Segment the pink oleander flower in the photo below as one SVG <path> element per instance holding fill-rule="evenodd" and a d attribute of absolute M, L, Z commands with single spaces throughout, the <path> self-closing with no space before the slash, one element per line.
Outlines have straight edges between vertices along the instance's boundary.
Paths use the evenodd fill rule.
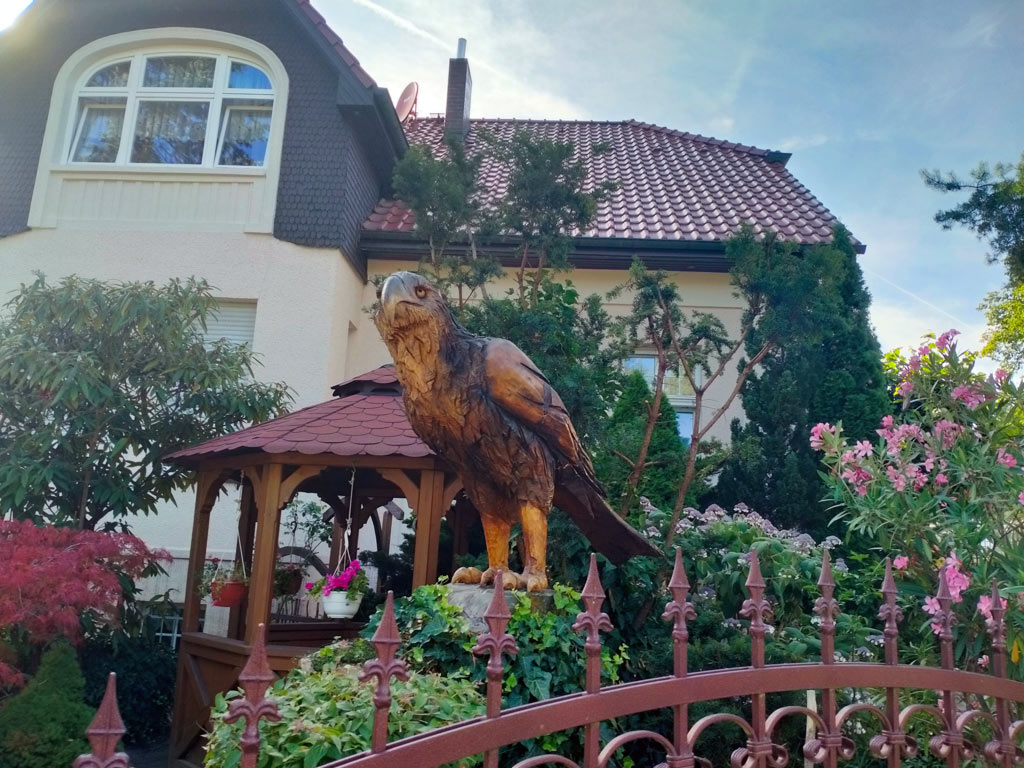
<path fill-rule="evenodd" d="M 922 360 L 920 355 L 915 355 L 910 358 L 909 363 L 909 368 L 913 371 L 919 371 L 921 367 Z"/>
<path fill-rule="evenodd" d="M 851 464 L 856 460 L 856 453 L 852 450 L 846 450 L 842 455 L 840 459 L 840 463 L 844 465 Z"/>
<path fill-rule="evenodd" d="M 917 354 L 922 357 L 929 355 L 931 351 L 930 345 L 923 345 L 918 348 Z"/>
<path fill-rule="evenodd" d="M 940 439 L 945 450 L 951 449 L 958 437 L 963 431 L 960 425 L 948 420 L 943 419 L 936 423 L 933 430 L 934 435 Z"/>
<path fill-rule="evenodd" d="M 952 393 L 953 398 L 960 400 L 971 410 L 973 410 L 990 398 L 990 395 L 982 391 L 981 387 L 975 384 L 970 385 L 960 385 L 955 388 Z"/>
<path fill-rule="evenodd" d="M 891 429 L 894 423 L 894 419 L 892 415 L 885 415 L 881 421 L 882 427 L 886 429 Z"/>
<path fill-rule="evenodd" d="M 959 603 L 963 601 L 962 593 L 970 586 L 970 576 L 962 571 L 962 563 L 956 555 L 954 551 L 945 559 L 945 566 L 946 582 L 953 602 Z"/>
<path fill-rule="evenodd" d="M 1009 373 L 1005 370 L 999 367 L 996 371 L 994 375 L 994 379 L 997 385 L 1001 385 L 1009 377 Z"/>
<path fill-rule="evenodd" d="M 997 454 L 996 462 L 1011 468 L 1017 466 L 1017 460 L 1015 456 L 1007 451 L 1003 448 L 999 448 Z"/>
<path fill-rule="evenodd" d="M 933 616 L 938 614 L 941 610 L 941 606 L 937 598 L 933 596 L 926 596 L 924 599 L 923 608 L 925 612 Z"/>
<path fill-rule="evenodd" d="M 986 654 L 977 659 L 977 664 L 979 668 L 984 669 L 988 669 L 990 662 L 989 656 Z"/>
<path fill-rule="evenodd" d="M 951 329 L 940 335 L 936 342 L 936 347 L 941 351 L 945 351 L 954 337 L 961 333 L 955 329 Z"/>
<path fill-rule="evenodd" d="M 899 492 L 905 491 L 907 480 L 905 475 L 894 467 L 890 466 L 886 468 L 887 476 L 894 489 Z"/>
<path fill-rule="evenodd" d="M 935 477 L 935 484 L 939 486 L 948 484 L 948 477 L 943 473 L 938 473 Z"/>
<path fill-rule="evenodd" d="M 811 429 L 810 438 L 810 446 L 815 450 L 821 450 L 824 446 L 823 437 L 824 433 L 835 434 L 835 427 L 827 423 L 818 423 Z"/>
<path fill-rule="evenodd" d="M 873 447 L 871 443 L 865 439 L 856 443 L 853 450 L 854 455 L 860 458 L 871 458 L 873 451 Z"/>
<path fill-rule="evenodd" d="M 1021 505 L 1024 505 L 1024 491 L 1023 491 L 1017 496 L 1018 500 Z"/>
<path fill-rule="evenodd" d="M 909 558 L 904 555 L 900 555 L 895 557 L 892 563 L 894 568 L 895 568 L 899 571 L 905 570 L 909 564 Z"/>
<path fill-rule="evenodd" d="M 905 380 L 898 386 L 897 390 L 897 394 L 904 395 L 909 395 L 913 393 L 914 389 L 914 385 L 912 381 Z"/>
<path fill-rule="evenodd" d="M 986 594 L 979 597 L 977 608 L 978 612 L 988 621 L 992 621 L 992 603 L 991 596 Z M 1004 611 L 1007 607 L 1008 603 L 1006 598 L 1000 598 L 1001 607 Z"/>

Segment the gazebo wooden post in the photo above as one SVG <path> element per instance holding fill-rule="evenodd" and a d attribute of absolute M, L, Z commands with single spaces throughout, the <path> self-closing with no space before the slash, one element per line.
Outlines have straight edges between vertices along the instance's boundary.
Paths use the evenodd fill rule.
<path fill-rule="evenodd" d="M 197 590 L 198 582 L 205 561 L 211 511 L 225 477 L 224 472 L 212 471 L 201 471 L 197 474 L 196 487 L 196 496 L 193 527 L 190 548 L 189 561 L 183 605 L 182 632 L 196 632 L 198 627 L 201 600 Z"/>
<path fill-rule="evenodd" d="M 236 560 L 244 563 L 246 573 L 251 575 L 252 571 L 254 537 L 257 519 L 257 508 L 253 485 L 243 481 L 240 502 L 240 512 L 238 524 L 238 536 L 236 546 Z M 246 605 L 243 603 L 232 608 L 230 612 L 228 636 L 235 639 L 241 639 L 242 629 L 245 625 Z"/>
<path fill-rule="evenodd" d="M 254 640 L 260 624 L 269 624 L 270 605 L 273 592 L 273 580 L 279 531 L 281 500 L 282 464 L 271 463 L 263 466 L 258 498 L 258 519 L 254 554 L 250 579 L 248 604 L 246 613 L 245 640 L 251 644 Z"/>
<path fill-rule="evenodd" d="M 438 574 L 438 553 L 441 523 L 444 511 L 442 507 L 445 487 L 444 471 L 432 470 L 421 470 L 420 477 L 418 501 L 414 509 L 416 516 L 416 538 L 413 577 L 413 588 L 435 582 Z"/>

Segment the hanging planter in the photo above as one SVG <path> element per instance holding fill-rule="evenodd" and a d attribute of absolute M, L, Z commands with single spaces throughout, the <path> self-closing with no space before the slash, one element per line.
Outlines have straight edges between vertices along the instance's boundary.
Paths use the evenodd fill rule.
<path fill-rule="evenodd" d="M 196 589 L 201 598 L 209 595 L 212 599 L 212 605 L 220 607 L 233 607 L 239 605 L 246 594 L 248 579 L 243 563 L 239 562 L 230 567 L 223 563 L 217 558 L 212 558 L 204 564 L 204 568 L 197 576 L 197 582 Z"/>
<path fill-rule="evenodd" d="M 314 582 L 307 583 L 306 587 L 312 597 L 319 597 L 324 615 L 333 618 L 352 618 L 358 610 L 364 594 L 368 591 L 369 583 L 366 574 L 358 560 L 353 560 L 340 573 L 330 574 Z"/>
<path fill-rule="evenodd" d="M 213 606 L 226 607 L 235 607 L 241 603 L 246 593 L 247 585 L 244 581 L 226 581 L 224 582 L 212 582 L 210 586 L 212 601 Z"/>
<path fill-rule="evenodd" d="M 346 590 L 334 590 L 327 594 L 321 596 L 320 601 L 322 609 L 325 615 L 332 618 L 350 619 L 357 613 L 363 598 L 363 593 L 356 593 Z"/>

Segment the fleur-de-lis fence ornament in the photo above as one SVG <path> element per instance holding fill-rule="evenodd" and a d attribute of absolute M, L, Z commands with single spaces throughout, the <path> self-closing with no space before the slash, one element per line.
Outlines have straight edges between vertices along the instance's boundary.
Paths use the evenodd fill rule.
<path fill-rule="evenodd" d="M 1024 766 L 1024 751 L 1012 736 L 1013 725 L 1010 720 L 1008 701 L 997 697 L 995 704 L 996 731 L 994 738 L 985 744 L 982 751 L 986 759 L 1002 768 L 1011 768 L 1011 766 Z M 995 579 L 991 584 L 990 605 L 990 617 L 986 622 L 986 629 L 991 639 L 991 657 L 990 668 L 993 675 L 999 678 L 1006 678 L 1006 650 L 1007 628 L 1005 622 L 1005 609 Z"/>
<path fill-rule="evenodd" d="M 938 759 L 949 759 L 952 753 L 953 764 L 972 759 L 975 752 L 974 745 L 965 738 L 957 720 L 956 699 L 953 691 L 945 690 L 940 693 L 944 726 L 942 732 L 929 740 L 929 751 Z M 954 669 L 953 628 L 957 620 L 952 608 L 952 598 L 948 584 L 948 565 L 939 572 L 939 584 L 936 596 L 940 608 L 933 616 L 933 627 L 937 632 L 940 643 L 940 652 L 942 667 L 948 670 Z"/>
<path fill-rule="evenodd" d="M 245 718 L 245 726 L 241 742 L 242 757 L 241 762 L 242 768 L 256 768 L 260 747 L 259 724 L 261 719 L 272 721 L 280 720 L 280 715 L 275 701 L 266 698 L 266 692 L 276 678 L 268 664 L 265 645 L 266 626 L 260 623 L 248 660 L 239 676 L 239 682 L 245 696 L 230 703 L 224 722 L 232 723 L 241 718 Z"/>
<path fill-rule="evenodd" d="M 409 678 L 407 663 L 395 657 L 401 641 L 394 612 L 394 602 L 393 591 L 388 591 L 385 607 L 380 623 L 371 641 L 377 653 L 377 658 L 364 663 L 363 671 L 358 680 L 362 682 L 376 677 L 377 683 L 373 699 L 375 708 L 371 746 L 371 752 L 382 752 L 386 748 L 389 713 L 391 702 L 391 678 L 406 682 Z"/>
<path fill-rule="evenodd" d="M 515 656 L 518 650 L 515 640 L 506 630 L 511 616 L 509 611 L 504 588 L 504 572 L 498 569 L 494 582 L 494 591 L 490 605 L 483 615 L 489 630 L 480 635 L 472 650 L 474 654 L 480 656 L 487 654 L 489 658 L 486 668 L 487 684 L 487 706 L 486 713 L 488 718 L 496 717 L 500 714 L 502 677 L 504 668 L 503 655 Z"/>
<path fill-rule="evenodd" d="M 917 756 L 919 747 L 917 741 L 902 730 L 900 723 L 899 689 L 887 687 L 885 713 L 889 726 L 879 734 L 872 737 L 869 743 L 869 751 L 875 756 L 897 765 L 901 759 Z M 904 618 L 903 611 L 897 603 L 898 592 L 893 575 L 891 558 L 886 557 L 885 570 L 881 591 L 884 600 L 878 611 L 878 618 L 884 622 L 883 637 L 885 661 L 887 665 L 898 665 L 898 644 L 899 630 L 898 625 Z"/>
<path fill-rule="evenodd" d="M 118 709 L 116 697 L 116 674 L 109 673 L 105 693 L 99 708 L 86 733 L 92 753 L 79 756 L 73 763 L 73 768 L 129 768 L 129 759 L 127 754 L 115 751 L 126 730 Z"/>

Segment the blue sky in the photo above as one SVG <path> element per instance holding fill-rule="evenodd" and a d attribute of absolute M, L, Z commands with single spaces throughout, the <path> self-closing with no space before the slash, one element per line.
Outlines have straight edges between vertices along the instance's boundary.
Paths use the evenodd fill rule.
<path fill-rule="evenodd" d="M 473 76 L 472 116 L 614 119 L 635 118 L 679 129 L 794 153 L 788 168 L 869 247 L 861 262 L 874 299 L 873 320 L 884 348 L 915 344 L 921 333 L 956 326 L 975 346 L 985 323 L 975 308 L 986 292 L 1002 284 L 1002 270 L 984 263 L 985 246 L 966 232 L 943 232 L 931 219 L 936 210 L 955 201 L 923 186 L 920 168 L 968 170 L 981 161 L 1015 161 L 1024 149 L 1024 2 L 933 0 L 927 3 L 787 1 L 693 2 L 589 0 L 585 2 L 437 0 L 313 0 L 369 73 L 396 97 L 408 81 L 420 82 L 419 114 L 443 111 L 447 63 L 459 37 L 466 37 Z M 0 0 L 0 18 L 21 6 L 25 0 Z"/>

